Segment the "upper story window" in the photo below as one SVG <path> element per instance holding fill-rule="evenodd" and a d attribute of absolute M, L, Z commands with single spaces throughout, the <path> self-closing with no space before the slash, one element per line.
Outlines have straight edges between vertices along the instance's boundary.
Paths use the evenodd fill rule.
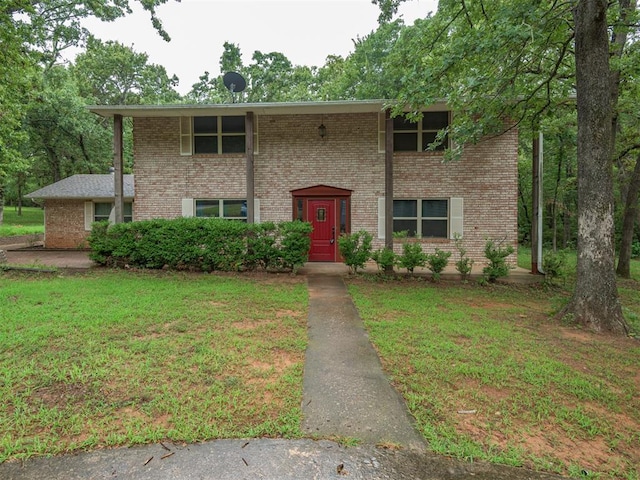
<path fill-rule="evenodd" d="M 429 111 L 423 113 L 423 119 L 414 123 L 401 116 L 393 118 L 394 130 L 394 151 L 399 152 L 419 152 L 428 150 L 430 145 L 435 141 L 438 132 L 448 127 L 450 119 L 448 111 Z M 435 147 L 434 151 L 444 151 L 448 146 L 448 135 L 442 143 Z"/>
<path fill-rule="evenodd" d="M 200 116 L 196 117 L 182 117 L 180 122 L 181 130 L 181 155 L 202 154 L 222 154 L 245 153 L 246 148 L 245 121 L 245 116 Z"/>

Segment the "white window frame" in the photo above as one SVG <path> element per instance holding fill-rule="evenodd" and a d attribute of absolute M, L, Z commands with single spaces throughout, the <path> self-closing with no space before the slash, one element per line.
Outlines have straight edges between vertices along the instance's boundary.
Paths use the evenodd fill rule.
<path fill-rule="evenodd" d="M 420 200 L 448 200 L 448 238 L 455 239 L 457 234 L 461 239 L 463 235 L 464 226 L 463 222 L 464 218 L 464 200 L 460 197 L 432 197 L 434 198 L 425 197 Z M 385 239 L 385 198 L 381 196 L 378 200 L 378 239 Z M 432 239 L 441 239 L 446 237 L 419 237 L 427 240 Z M 396 198 L 393 200 L 419 200 L 415 198 Z M 421 221 L 422 217 L 417 217 L 420 229 L 421 229 Z M 399 218 L 415 218 L 413 217 L 396 217 Z"/>
<path fill-rule="evenodd" d="M 110 213 L 108 217 L 109 224 L 115 224 L 115 203 L 113 202 L 101 200 L 95 200 L 93 201 L 86 201 L 84 205 L 84 226 L 86 231 L 90 231 L 92 227 L 92 223 L 96 221 L 101 221 L 95 219 L 96 214 L 95 211 L 95 204 L 110 204 L 111 206 Z M 123 203 L 131 205 L 131 215 L 125 215 L 125 222 L 129 222 L 133 221 L 133 201 L 126 201 Z"/>
<path fill-rule="evenodd" d="M 194 117 L 180 117 L 180 154 L 183 156 L 190 156 L 194 155 L 194 136 L 216 136 L 218 139 L 218 153 L 205 153 L 197 155 L 242 155 L 246 154 L 246 131 L 241 133 L 223 133 L 220 127 L 218 133 L 204 134 L 196 134 L 193 127 Z M 226 137 L 231 136 L 241 136 L 245 137 L 245 152 L 222 153 L 222 136 Z M 259 138 L 258 131 L 258 116 L 254 114 L 254 154 L 258 154 L 258 142 Z M 222 125 L 222 117 L 236 116 L 240 117 L 243 115 L 209 115 L 209 117 L 216 117 L 218 125 Z"/>
<path fill-rule="evenodd" d="M 416 222 L 416 230 L 415 237 L 410 237 L 419 239 L 424 238 L 428 239 L 433 238 L 449 238 L 450 222 L 450 200 L 447 198 L 394 198 L 394 201 L 412 201 L 416 202 L 416 217 L 398 217 L 394 216 L 392 220 L 410 220 Z M 422 203 L 426 201 L 446 201 L 447 209 L 446 217 L 422 217 Z M 431 220 L 446 221 L 446 233 L 442 236 L 424 236 L 422 230 L 422 224 L 424 220 Z"/>

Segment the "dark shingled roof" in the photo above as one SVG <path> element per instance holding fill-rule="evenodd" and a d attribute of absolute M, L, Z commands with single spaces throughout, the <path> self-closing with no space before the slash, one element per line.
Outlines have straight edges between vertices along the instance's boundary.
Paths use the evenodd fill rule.
<path fill-rule="evenodd" d="M 83 199 L 106 198 L 114 198 L 114 176 L 111 174 L 77 174 L 42 188 L 25 196 L 29 198 L 54 199 Z M 134 198 L 134 174 L 123 175 L 124 187 L 124 198 Z"/>

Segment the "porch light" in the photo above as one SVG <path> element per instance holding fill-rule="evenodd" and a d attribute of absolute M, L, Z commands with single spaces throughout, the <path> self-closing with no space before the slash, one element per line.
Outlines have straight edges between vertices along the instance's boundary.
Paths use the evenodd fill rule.
<path fill-rule="evenodd" d="M 324 139 L 326 135 L 326 128 L 322 122 L 321 124 L 318 128 L 318 132 L 321 139 Z"/>

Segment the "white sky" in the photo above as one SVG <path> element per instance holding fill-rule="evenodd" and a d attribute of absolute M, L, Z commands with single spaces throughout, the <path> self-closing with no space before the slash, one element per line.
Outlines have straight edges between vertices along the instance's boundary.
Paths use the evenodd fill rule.
<path fill-rule="evenodd" d="M 295 65 L 322 66 L 328 54 L 344 56 L 353 51 L 353 39 L 367 35 L 376 29 L 379 8 L 368 0 L 183 0 L 179 3 L 170 2 L 158 8 L 157 12 L 172 40 L 168 43 L 164 42 L 154 30 L 146 12 L 139 8 L 131 15 L 112 23 L 105 23 L 94 20 L 85 22 L 85 26 L 101 40 L 116 40 L 140 52 L 147 52 L 150 63 L 163 65 L 170 76 L 174 74 L 181 80 L 177 90 L 183 94 L 188 92 L 201 74 L 207 71 L 213 76 L 220 74 L 219 63 L 225 40 L 240 46 L 245 66 L 249 64 L 254 51 L 281 52 Z M 399 14 L 407 25 L 411 25 L 415 19 L 424 17 L 437 9 L 437 0 L 407 0 L 401 7 Z"/>

